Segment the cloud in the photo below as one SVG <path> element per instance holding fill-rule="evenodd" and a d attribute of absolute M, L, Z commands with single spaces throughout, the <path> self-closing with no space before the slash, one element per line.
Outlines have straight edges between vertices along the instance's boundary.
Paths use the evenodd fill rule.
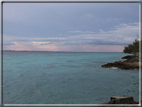
<path fill-rule="evenodd" d="M 59 41 L 66 40 L 66 38 L 64 37 L 49 37 L 47 38 L 30 38 L 31 41 Z M 26 37 L 25 40 L 27 40 Z"/>
<path fill-rule="evenodd" d="M 15 45 L 15 43 L 9 42 L 7 43 L 2 44 L 5 46 Z"/>
<path fill-rule="evenodd" d="M 71 38 L 66 36 L 77 36 L 80 34 L 96 34 L 100 33 L 100 29 L 101 29 L 105 32 L 107 32 L 111 30 L 113 31 L 112 27 L 113 28 L 121 23 L 131 23 L 138 22 L 139 20 L 138 4 L 121 3 L 4 3 L 3 14 L 3 31 L 5 35 L 14 35 L 14 36 L 26 38 L 22 41 L 26 41 L 27 38 L 34 42 L 34 38 L 38 38 L 37 41 L 39 41 L 41 37 L 42 38 L 47 38 L 45 39 L 41 39 L 41 41 L 52 40 L 52 41 L 57 40 L 58 42 L 59 37 L 69 39 Z M 62 38 L 60 41 L 63 40 Z"/>
<path fill-rule="evenodd" d="M 104 47 L 109 50 L 107 46 L 111 47 L 113 49 L 118 46 L 122 50 L 123 45 L 127 45 L 133 42 L 136 37 L 135 35 L 138 35 L 139 31 L 139 23 L 135 23 L 139 21 L 139 4 L 131 3 L 4 3 L 3 8 L 3 33 L 4 43 L 3 45 L 5 49 L 11 49 L 46 50 L 77 50 L 82 51 L 96 50 L 100 51 L 99 48 L 100 46 L 105 51 Z"/>
<path fill-rule="evenodd" d="M 85 44 L 87 45 L 68 45 L 70 46 L 61 45 L 57 47 L 58 51 L 68 51 L 72 52 L 70 51 L 77 52 L 122 52 L 122 51 L 124 48 L 124 46 L 120 45 L 98 45 L 92 46 L 94 45 L 89 45 Z"/>
<path fill-rule="evenodd" d="M 48 42 L 41 42 L 35 41 L 32 43 L 40 45 L 47 45 L 52 44 L 54 43 Z"/>
<path fill-rule="evenodd" d="M 13 43 L 11 42 L 31 42 L 36 41 L 37 44 L 42 44 L 49 43 L 48 41 L 58 41 L 60 41 L 58 42 L 63 41 L 67 39 L 63 37 L 50 37 L 46 38 L 40 37 L 42 38 L 36 37 L 22 37 L 10 35 L 3 35 L 3 42 L 4 44 L 2 45 L 11 44 Z M 45 42 L 46 41 L 48 42 Z M 50 43 L 51 44 L 51 42 Z"/>
<path fill-rule="evenodd" d="M 38 50 L 42 50 L 61 51 L 74 51 L 72 50 L 79 51 L 85 51 L 86 48 L 86 51 L 92 50 L 97 51 L 101 51 L 102 48 L 105 51 L 112 51 L 109 49 L 113 49 L 113 51 L 118 51 L 113 47 L 118 47 L 118 50 L 121 51 L 123 50 L 125 44 L 126 45 L 131 44 L 135 39 L 137 34 L 139 33 L 139 23 L 130 23 L 128 24 L 120 24 L 110 31 L 101 31 L 97 33 L 90 31 L 69 31 L 69 32 L 68 36 L 64 37 L 45 37 L 47 38 L 41 37 L 20 37 L 16 36 L 4 35 L 4 45 L 5 49 L 11 48 L 12 49 L 21 49 Z M 73 35 L 71 34 L 74 33 Z M 21 48 L 20 47 L 21 45 Z M 103 48 L 104 47 L 106 48 Z"/>
<path fill-rule="evenodd" d="M 88 31 L 69 31 L 69 33 L 88 33 L 86 34 L 90 33 L 94 33 L 96 32 Z"/>
<path fill-rule="evenodd" d="M 71 40 L 70 41 L 66 41 L 65 44 L 71 45 L 71 44 L 75 45 L 73 44 L 78 44 L 82 45 L 82 44 L 99 45 L 127 45 L 131 43 L 135 40 L 137 34 L 138 36 L 139 32 L 139 23 L 131 23 L 127 24 L 121 24 L 115 27 L 113 30 L 109 31 L 101 31 L 98 33 L 90 34 L 89 32 L 88 35 L 86 30 L 86 34 L 82 34 L 83 31 L 77 31 L 73 31 L 70 33 L 75 32 L 73 33 L 77 32 L 75 36 L 71 36 L 66 38 L 67 40 Z M 77 33 L 81 33 L 79 34 L 77 34 Z"/>

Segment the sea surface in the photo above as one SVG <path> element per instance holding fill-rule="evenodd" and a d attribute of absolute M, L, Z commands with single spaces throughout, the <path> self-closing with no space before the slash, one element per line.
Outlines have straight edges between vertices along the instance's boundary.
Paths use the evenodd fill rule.
<path fill-rule="evenodd" d="M 111 62 L 122 60 L 121 57 L 128 55 L 124 53 L 115 53 L 83 52 L 50 52 L 30 51 L 32 52 L 24 51 L 3 51 L 3 103 L 6 104 L 101 104 L 110 101 L 110 96 L 124 95 L 133 96 L 135 101 L 139 101 L 139 70 L 124 70 L 112 68 L 104 68 L 100 66 L 102 65 Z"/>

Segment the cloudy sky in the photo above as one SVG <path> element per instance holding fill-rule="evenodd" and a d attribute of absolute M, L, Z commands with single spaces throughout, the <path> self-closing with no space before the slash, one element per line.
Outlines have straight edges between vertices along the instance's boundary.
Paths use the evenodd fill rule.
<path fill-rule="evenodd" d="M 122 52 L 125 46 L 132 43 L 135 39 L 137 34 L 139 35 L 139 3 L 4 3 L 3 6 L 3 50 L 29 50 L 34 51 L 32 50 L 39 51 L 65 51 L 86 52 Z"/>

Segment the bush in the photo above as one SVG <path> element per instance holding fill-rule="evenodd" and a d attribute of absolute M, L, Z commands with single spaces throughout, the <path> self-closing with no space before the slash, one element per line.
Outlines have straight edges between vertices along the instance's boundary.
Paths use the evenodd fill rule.
<path fill-rule="evenodd" d="M 136 40 L 132 43 L 134 44 L 129 44 L 127 47 L 126 45 L 123 51 L 125 53 L 138 53 L 139 51 L 139 42 L 141 42 Z M 141 41 L 142 43 L 142 40 Z"/>

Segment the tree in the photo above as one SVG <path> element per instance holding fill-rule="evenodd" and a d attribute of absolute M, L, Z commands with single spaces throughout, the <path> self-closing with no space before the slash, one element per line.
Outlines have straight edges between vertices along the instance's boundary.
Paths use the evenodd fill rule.
<path fill-rule="evenodd" d="M 139 51 L 139 43 L 140 41 L 138 39 L 138 34 L 137 37 L 133 43 L 134 44 L 129 44 L 127 47 L 126 45 L 123 51 L 125 53 L 138 53 Z M 141 41 L 142 43 L 142 40 Z"/>

